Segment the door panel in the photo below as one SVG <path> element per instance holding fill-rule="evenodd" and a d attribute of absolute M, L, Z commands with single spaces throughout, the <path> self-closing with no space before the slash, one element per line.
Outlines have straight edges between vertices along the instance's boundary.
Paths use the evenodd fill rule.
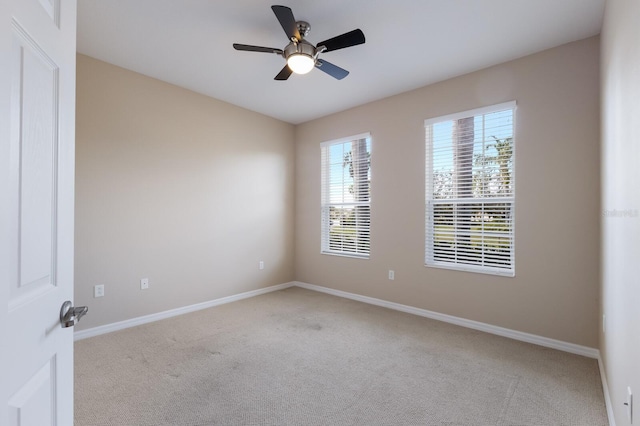
<path fill-rule="evenodd" d="M 15 128 L 12 137 L 18 139 L 13 141 L 13 146 L 20 147 L 16 150 L 19 178 L 17 188 L 17 196 L 20 214 L 18 226 L 19 260 L 18 277 L 13 282 L 18 285 L 11 289 L 10 307 L 16 306 L 20 302 L 24 303 L 29 296 L 34 297 L 45 288 L 54 285 L 55 245 L 55 213 L 57 209 L 54 191 L 58 140 L 57 133 L 58 100 L 57 96 L 58 80 L 58 68 L 26 33 L 18 24 L 14 24 L 14 44 L 13 48 L 14 80 L 12 86 L 12 115 Z"/>
<path fill-rule="evenodd" d="M 59 18 L 60 0 L 39 0 L 41 5 L 56 26 L 59 26 Z"/>
<path fill-rule="evenodd" d="M 55 424 L 55 396 L 52 392 L 55 372 L 55 357 L 40 369 L 9 401 L 9 426 L 33 426 Z"/>

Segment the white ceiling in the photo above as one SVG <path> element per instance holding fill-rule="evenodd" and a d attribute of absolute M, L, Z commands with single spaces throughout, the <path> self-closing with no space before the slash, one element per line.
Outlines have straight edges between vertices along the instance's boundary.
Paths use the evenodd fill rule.
<path fill-rule="evenodd" d="M 573 41 L 600 34 L 605 0 L 284 0 L 275 3 L 259 0 L 78 0 L 78 52 L 284 121 L 296 124 Z M 313 44 L 359 27 L 366 36 L 366 44 L 324 54 L 322 58 L 350 71 L 350 75 L 339 81 L 316 69 L 304 76 L 294 75 L 287 81 L 274 81 L 274 77 L 284 65 L 284 59 L 274 54 L 235 51 L 232 47 L 233 42 L 283 49 L 288 41 L 271 8 L 272 3 L 291 7 L 296 19 L 311 23 L 311 31 L 307 38 Z"/>

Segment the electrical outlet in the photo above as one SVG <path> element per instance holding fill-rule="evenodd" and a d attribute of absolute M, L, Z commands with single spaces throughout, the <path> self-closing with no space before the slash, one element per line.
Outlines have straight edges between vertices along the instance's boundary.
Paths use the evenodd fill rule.
<path fill-rule="evenodd" d="M 262 270 L 264 269 L 264 261 L 259 261 L 259 269 Z"/>
<path fill-rule="evenodd" d="M 626 402 L 623 404 L 626 406 L 627 416 L 629 424 L 633 424 L 633 400 L 632 391 L 630 387 L 628 387 L 627 390 L 627 395 Z"/>
<path fill-rule="evenodd" d="M 103 297 L 104 295 L 104 285 L 95 285 L 94 288 L 94 298 Z"/>
<path fill-rule="evenodd" d="M 144 290 L 149 288 L 149 280 L 148 278 L 144 278 L 140 280 L 140 286 L 141 290 Z"/>
<path fill-rule="evenodd" d="M 395 278 L 395 274 L 394 270 L 389 270 L 388 273 L 388 279 L 390 280 L 394 280 Z"/>

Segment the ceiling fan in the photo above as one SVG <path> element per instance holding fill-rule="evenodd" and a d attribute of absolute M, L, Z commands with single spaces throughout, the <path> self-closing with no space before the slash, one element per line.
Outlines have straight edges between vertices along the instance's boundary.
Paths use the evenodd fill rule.
<path fill-rule="evenodd" d="M 274 80 L 287 80 L 292 73 L 305 74 L 309 72 L 315 67 L 339 80 L 347 76 L 350 72 L 318 57 L 320 54 L 365 43 L 365 37 L 360 28 L 318 43 L 314 46 L 305 39 L 310 30 L 310 23 L 303 21 L 296 21 L 291 9 L 285 6 L 273 5 L 271 7 L 287 36 L 290 41 L 284 49 L 248 45 L 233 43 L 235 50 L 270 53 L 274 53 L 283 57 L 288 62 Z"/>

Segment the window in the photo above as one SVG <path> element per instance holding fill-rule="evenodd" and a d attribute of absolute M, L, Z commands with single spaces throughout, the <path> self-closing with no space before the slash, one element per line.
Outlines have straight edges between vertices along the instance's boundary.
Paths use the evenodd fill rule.
<path fill-rule="evenodd" d="M 515 193 L 514 170 L 514 121 L 515 101 L 486 108 L 425 121 L 426 139 L 426 238 L 425 262 L 427 266 L 512 276 L 514 275 L 514 212 Z"/>
<path fill-rule="evenodd" d="M 370 164 L 371 142 L 369 134 L 363 134 L 349 138 L 321 143 L 321 253 L 368 258 L 370 250 Z"/>

